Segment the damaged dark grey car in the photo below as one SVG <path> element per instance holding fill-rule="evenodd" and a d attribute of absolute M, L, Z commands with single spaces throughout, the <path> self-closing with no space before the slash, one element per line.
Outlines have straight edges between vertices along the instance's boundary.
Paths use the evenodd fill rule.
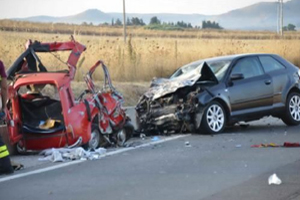
<path fill-rule="evenodd" d="M 298 125 L 300 122 L 300 92 L 299 69 L 295 66 L 278 55 L 270 54 L 245 54 L 213 58 L 201 60 L 191 63 L 180 68 L 168 79 L 154 79 L 149 90 L 142 96 L 136 107 L 137 119 L 138 127 L 139 131 L 147 133 L 185 132 L 216 133 L 222 132 L 227 125 L 233 125 L 240 121 L 248 121 L 257 120 L 265 116 L 271 115 L 282 119 L 285 124 L 290 125 Z"/>

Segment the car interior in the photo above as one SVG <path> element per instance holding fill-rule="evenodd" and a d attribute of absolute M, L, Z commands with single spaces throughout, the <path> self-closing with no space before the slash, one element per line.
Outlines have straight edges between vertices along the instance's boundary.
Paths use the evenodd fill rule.
<path fill-rule="evenodd" d="M 54 85 L 47 84 L 45 85 L 30 85 L 22 86 L 18 91 L 18 95 L 20 103 L 22 120 L 21 118 L 22 123 L 23 121 L 22 127 L 23 133 L 38 133 L 42 134 L 53 133 L 60 131 L 64 129 L 64 121 L 62 113 L 62 108 L 57 89 Z"/>

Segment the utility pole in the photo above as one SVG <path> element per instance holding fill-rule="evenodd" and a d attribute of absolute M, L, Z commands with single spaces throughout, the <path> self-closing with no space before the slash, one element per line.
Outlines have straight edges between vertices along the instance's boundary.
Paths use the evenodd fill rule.
<path fill-rule="evenodd" d="M 277 34 L 280 34 L 280 10 L 281 0 L 278 0 L 277 5 Z"/>
<path fill-rule="evenodd" d="M 125 4 L 125 0 L 123 0 L 123 29 L 124 43 L 126 43 L 126 19 Z"/>
<path fill-rule="evenodd" d="M 280 35 L 283 36 L 283 0 L 280 0 Z"/>

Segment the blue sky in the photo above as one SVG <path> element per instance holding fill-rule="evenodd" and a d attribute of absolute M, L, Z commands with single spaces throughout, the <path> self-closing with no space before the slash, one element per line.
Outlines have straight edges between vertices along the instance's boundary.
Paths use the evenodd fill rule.
<path fill-rule="evenodd" d="M 12 18 L 34 16 L 38 15 L 59 16 L 66 16 L 76 14 L 84 11 L 88 9 L 98 9 L 104 12 L 122 12 L 123 0 L 0 0 L 0 19 L 7 18 Z M 126 11 L 130 13 L 185 13 L 183 14 L 191 13 L 204 14 L 209 15 L 225 13 L 231 10 L 251 5 L 263 1 L 261 0 L 126 0 Z M 276 2 L 276 0 L 262 0 L 265 2 Z"/>

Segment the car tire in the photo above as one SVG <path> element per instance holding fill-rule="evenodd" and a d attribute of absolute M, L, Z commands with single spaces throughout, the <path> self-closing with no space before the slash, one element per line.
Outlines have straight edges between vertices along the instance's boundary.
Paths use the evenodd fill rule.
<path fill-rule="evenodd" d="M 83 146 L 84 148 L 89 150 L 93 149 L 97 149 L 99 147 L 105 147 L 106 145 L 105 139 L 104 138 L 96 124 L 92 124 L 91 137 L 88 143 Z"/>
<path fill-rule="evenodd" d="M 288 96 L 285 107 L 285 113 L 283 117 L 281 118 L 284 123 L 289 126 L 295 126 L 300 124 L 300 94 L 296 92 L 293 92 L 288 95 Z"/>
<path fill-rule="evenodd" d="M 201 126 L 200 131 L 200 133 L 215 134 L 222 132 L 224 130 L 226 123 L 226 115 L 224 107 L 218 102 L 216 101 L 212 101 L 212 102 L 208 104 L 208 105 L 205 109 L 203 114 Z"/>

